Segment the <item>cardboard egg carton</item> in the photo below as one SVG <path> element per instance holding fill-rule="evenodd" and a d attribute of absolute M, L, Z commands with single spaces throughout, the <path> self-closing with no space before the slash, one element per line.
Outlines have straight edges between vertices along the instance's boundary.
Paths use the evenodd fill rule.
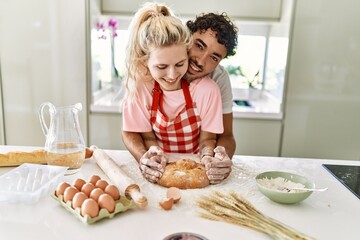
<path fill-rule="evenodd" d="M 83 216 L 82 216 L 80 212 L 80 208 L 72 208 L 72 201 L 67 201 L 66 204 L 63 200 L 63 195 L 56 196 L 55 191 L 50 195 L 61 204 L 61 206 L 71 213 L 82 222 L 86 224 L 92 224 L 96 222 L 105 218 L 113 218 L 116 214 L 127 211 L 135 206 L 134 201 L 129 199 L 124 196 L 121 196 L 119 200 L 115 201 L 115 208 L 114 212 L 110 213 L 109 213 L 107 209 L 103 208 L 100 209 L 98 216 L 94 217 L 91 217 L 87 215 Z"/>

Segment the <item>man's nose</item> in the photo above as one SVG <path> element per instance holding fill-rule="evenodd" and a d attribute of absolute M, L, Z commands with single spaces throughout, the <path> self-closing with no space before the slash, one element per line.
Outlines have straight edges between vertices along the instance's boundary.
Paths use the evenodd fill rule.
<path fill-rule="evenodd" d="M 197 60 L 197 65 L 200 65 L 198 66 L 203 67 L 205 65 L 206 59 L 206 55 L 205 54 L 203 55 L 198 57 Z"/>

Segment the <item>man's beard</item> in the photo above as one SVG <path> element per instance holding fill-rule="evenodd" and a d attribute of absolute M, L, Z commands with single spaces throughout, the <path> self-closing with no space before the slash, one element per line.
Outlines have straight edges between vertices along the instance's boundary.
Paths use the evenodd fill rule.
<path fill-rule="evenodd" d="M 200 69 L 200 72 L 197 72 L 194 74 L 188 71 L 185 74 L 183 78 L 187 80 L 189 82 L 193 81 L 194 80 L 205 76 L 209 74 L 205 74 L 202 72 L 203 70 L 202 66 L 200 66 L 195 62 L 197 61 L 193 61 L 191 60 L 190 59 L 188 68 L 191 68 L 190 64 L 193 64 L 197 67 L 196 68 Z"/>
<path fill-rule="evenodd" d="M 191 74 L 187 72 L 186 72 L 184 76 L 182 77 L 185 79 L 189 82 L 190 82 L 198 78 L 198 77 Z"/>

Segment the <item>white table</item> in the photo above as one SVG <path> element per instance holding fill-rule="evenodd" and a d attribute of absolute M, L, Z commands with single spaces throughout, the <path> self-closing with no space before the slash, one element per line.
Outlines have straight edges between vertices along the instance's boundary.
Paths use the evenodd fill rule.
<path fill-rule="evenodd" d="M 244 156 L 235 156 L 233 171 L 229 178 L 221 184 L 210 186 L 204 189 L 182 191 L 182 199 L 169 211 L 164 211 L 159 207 L 158 202 L 165 197 L 166 188 L 149 183 L 143 179 L 137 168 L 137 164 L 127 151 L 106 151 L 140 186 L 143 193 L 148 197 L 149 203 L 148 208 L 141 210 L 136 208 L 117 215 L 112 219 L 106 219 L 91 225 L 84 224 L 67 211 L 49 195 L 41 198 L 39 202 L 31 205 L 21 204 L 0 203 L 0 240 L 7 240 L 14 239 L 61 240 L 83 239 L 90 240 L 134 239 L 145 240 L 159 240 L 175 232 L 193 232 L 204 236 L 212 240 L 245 239 L 271 239 L 267 236 L 244 227 L 221 222 L 208 221 L 197 216 L 198 208 L 193 204 L 196 198 L 213 190 L 227 191 L 232 190 L 242 195 L 264 214 L 290 226 L 295 229 L 317 239 L 329 240 L 333 239 L 360 240 L 360 200 L 346 188 L 326 170 L 322 167 L 322 163 L 350 165 L 360 165 L 360 161 L 305 159 Z M 308 177 L 315 181 L 317 187 L 330 187 L 326 192 L 316 192 L 303 202 L 293 205 L 284 205 L 273 202 L 262 195 L 256 188 L 254 177 L 259 173 L 268 170 L 282 170 L 297 173 Z M 107 177 L 92 159 L 88 159 L 78 173 L 70 176 L 64 176 L 63 180 L 71 183 L 77 178 L 89 179 L 91 175 L 96 174 L 107 180 Z M 0 146 L 0 153 L 17 150 L 28 151 L 32 147 Z M 4 174 L 13 167 L 0 168 L 0 174 Z"/>

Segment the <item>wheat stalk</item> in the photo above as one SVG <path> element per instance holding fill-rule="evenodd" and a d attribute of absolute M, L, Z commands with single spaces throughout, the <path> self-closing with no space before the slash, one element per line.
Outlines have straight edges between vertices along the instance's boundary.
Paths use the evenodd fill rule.
<path fill-rule="evenodd" d="M 245 199 L 234 192 L 228 194 L 222 193 L 218 191 L 214 191 L 212 195 L 208 196 L 203 196 L 197 201 L 197 205 L 206 212 L 199 212 L 199 216 L 214 221 L 221 221 L 239 225 L 247 227 L 259 232 L 265 233 L 274 239 L 283 240 L 307 240 L 314 239 L 286 226 L 279 222 L 263 214 L 256 209 Z"/>

